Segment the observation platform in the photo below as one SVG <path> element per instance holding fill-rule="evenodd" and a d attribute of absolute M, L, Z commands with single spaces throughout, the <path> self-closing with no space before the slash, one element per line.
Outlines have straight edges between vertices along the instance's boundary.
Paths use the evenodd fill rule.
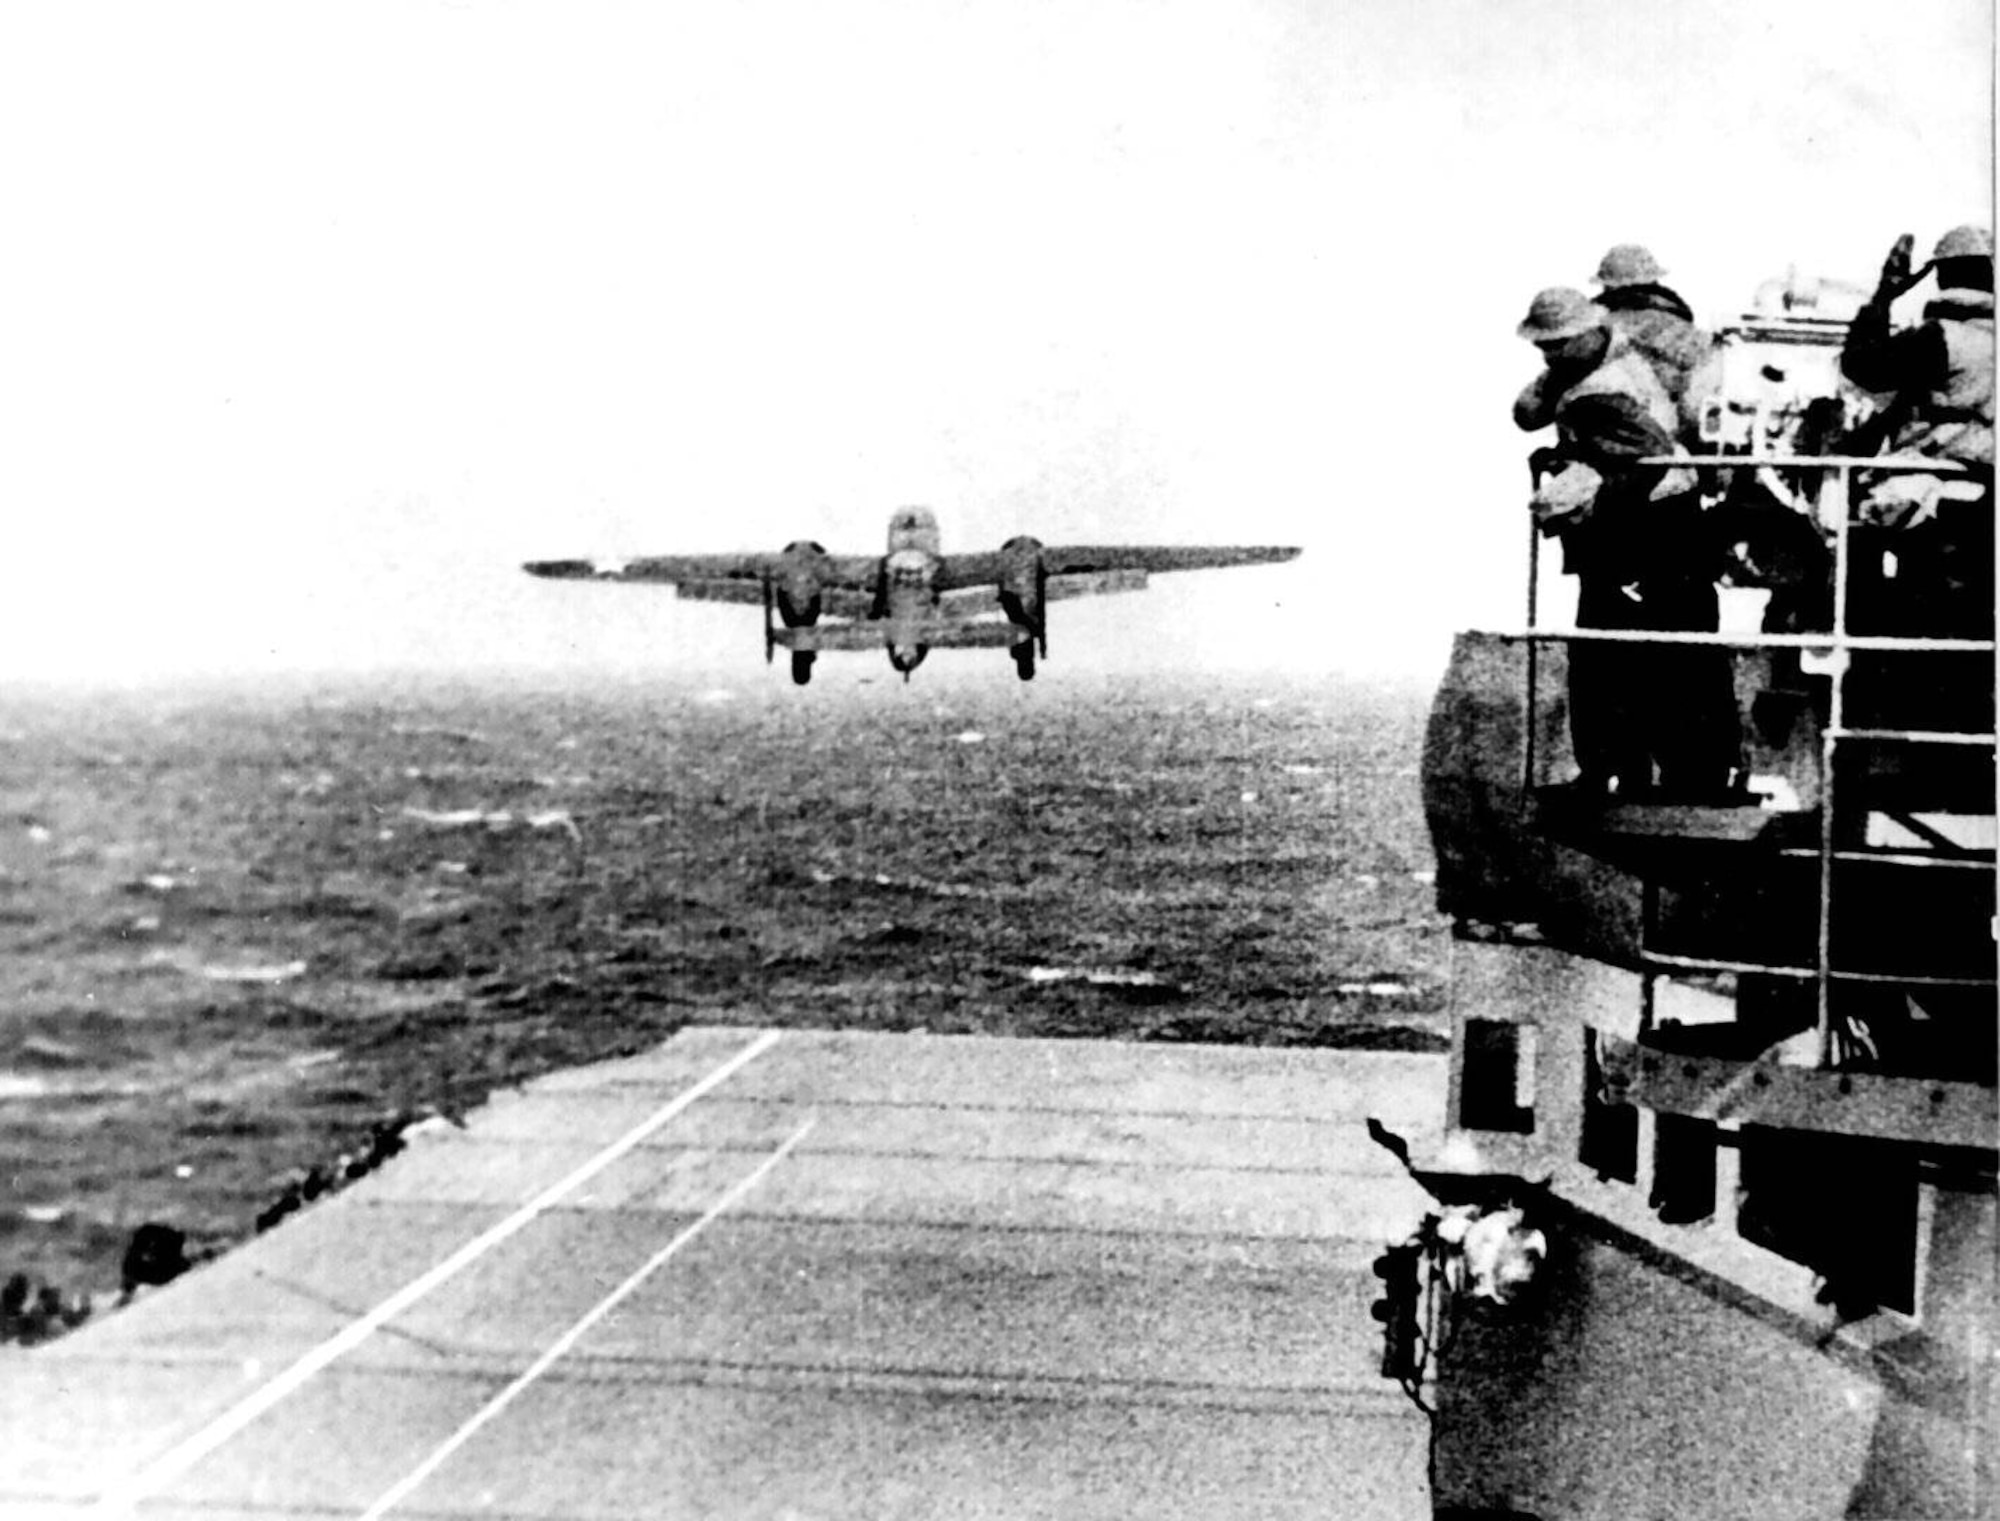
<path fill-rule="evenodd" d="M 1428 1517 L 1425 1419 L 1379 1371 L 1371 1258 L 1429 1208 L 1429 1198 L 1365 1132 L 1371 1115 L 1428 1150 L 1444 1112 L 1445 1058 L 1402 1054 L 693 1028 L 644 1056 L 557 1074 L 494 1099 L 462 1128 L 423 1133 L 383 1168 L 234 1251 L 63 1340 L 9 1357 L 0 1384 L 0 1511 L 13 1518 L 485 1517 L 1010 1518 Z"/>

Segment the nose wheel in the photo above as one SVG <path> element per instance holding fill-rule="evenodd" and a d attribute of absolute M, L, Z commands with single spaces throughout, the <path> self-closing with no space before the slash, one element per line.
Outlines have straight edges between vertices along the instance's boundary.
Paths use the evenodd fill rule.
<path fill-rule="evenodd" d="M 790 661 L 791 679 L 795 685 L 804 686 L 810 682 L 816 651 L 795 651 L 791 652 Z"/>
<path fill-rule="evenodd" d="M 1036 671 L 1036 651 L 1033 642 L 1025 641 L 1010 648 L 1019 680 L 1026 682 L 1033 679 Z"/>

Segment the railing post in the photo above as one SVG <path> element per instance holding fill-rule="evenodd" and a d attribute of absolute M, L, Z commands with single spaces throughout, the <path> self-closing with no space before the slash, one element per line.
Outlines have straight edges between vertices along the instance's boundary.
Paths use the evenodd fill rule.
<path fill-rule="evenodd" d="M 1522 796 L 1524 800 L 1532 794 L 1535 774 L 1538 691 L 1539 640 L 1531 637 L 1527 642 L 1526 659 L 1526 696 L 1523 736 Z M 1537 628 L 1538 607 L 1540 528 L 1531 516 L 1529 527 L 1528 572 L 1526 595 L 1526 624 L 1531 633 Z"/>
<path fill-rule="evenodd" d="M 1822 771 L 1820 793 L 1820 847 L 1815 989 L 1818 1066 L 1823 1070 L 1833 1066 L 1832 955 L 1831 919 L 1836 848 L 1836 765 L 1839 740 L 1844 724 L 1844 687 L 1850 664 L 1846 626 L 1852 515 L 1851 470 L 1844 464 L 1835 470 L 1836 506 L 1833 595 L 1828 720 L 1822 740 Z"/>

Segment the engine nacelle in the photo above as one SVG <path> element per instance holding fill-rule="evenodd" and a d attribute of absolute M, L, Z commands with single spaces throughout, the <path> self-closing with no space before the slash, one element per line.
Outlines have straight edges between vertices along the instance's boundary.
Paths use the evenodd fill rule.
<path fill-rule="evenodd" d="M 1046 589 L 1047 575 L 1042 542 L 1030 536 L 1023 535 L 1009 539 L 1001 547 L 1002 564 L 997 586 L 1000 603 L 1009 620 L 1032 631 L 1039 653 L 1046 657 Z"/>
<path fill-rule="evenodd" d="M 785 626 L 791 628 L 811 626 L 817 621 L 823 608 L 827 553 L 821 544 L 807 539 L 788 544 L 781 553 L 773 580 L 777 609 Z"/>

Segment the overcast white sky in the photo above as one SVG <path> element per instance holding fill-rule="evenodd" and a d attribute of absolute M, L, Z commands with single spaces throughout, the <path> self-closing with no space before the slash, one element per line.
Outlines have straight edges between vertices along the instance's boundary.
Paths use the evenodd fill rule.
<path fill-rule="evenodd" d="M 1992 218 L 1992 5 L 1974 0 L 988 0 L 242 5 L 179 3 L 9 6 L 0 22 L 0 197 L 8 228 L 0 338 L 0 496 L 6 512 L 0 675 L 106 678 L 375 666 L 756 669 L 755 612 L 678 603 L 665 591 L 533 583 L 517 562 L 580 553 L 769 548 L 809 535 L 843 552 L 877 547 L 892 505 L 936 506 L 949 551 L 1032 530 L 1046 540 L 1303 543 L 1293 566 L 1170 578 L 1147 595 L 1058 608 L 1055 664 L 1431 672 L 1453 627 L 1518 621 L 1525 470 L 1507 406 L 1536 359 L 1511 331 L 1538 287 L 1587 281 L 1609 243 L 1648 242 L 1702 316 L 1725 317 L 1785 267 L 1870 282 L 1893 236 Z"/>

